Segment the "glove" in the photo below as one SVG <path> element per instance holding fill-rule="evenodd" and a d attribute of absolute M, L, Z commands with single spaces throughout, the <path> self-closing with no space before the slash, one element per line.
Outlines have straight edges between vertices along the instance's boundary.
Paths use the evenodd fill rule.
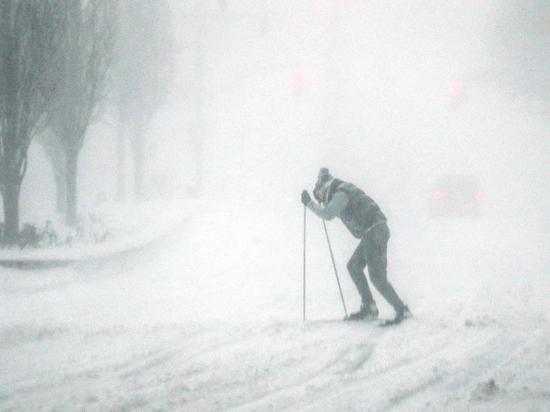
<path fill-rule="evenodd" d="M 301 195 L 301 202 L 306 206 L 311 202 L 311 198 L 309 194 L 306 190 L 304 190 Z"/>

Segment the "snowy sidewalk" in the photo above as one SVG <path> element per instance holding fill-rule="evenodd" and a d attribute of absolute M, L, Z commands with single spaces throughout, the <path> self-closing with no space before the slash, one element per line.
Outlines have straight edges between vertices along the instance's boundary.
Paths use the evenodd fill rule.
<path fill-rule="evenodd" d="M 195 212 L 198 201 L 194 200 L 189 200 L 185 202 L 149 202 L 137 205 L 128 204 L 122 205 L 108 205 L 94 212 L 101 217 L 104 225 L 103 229 L 110 235 L 104 242 L 98 243 L 75 242 L 73 246 L 46 247 L 37 249 L 28 248 L 0 249 L 0 263 L 28 266 L 52 265 L 97 259 L 115 255 L 138 249 L 154 243 L 177 228 Z"/>

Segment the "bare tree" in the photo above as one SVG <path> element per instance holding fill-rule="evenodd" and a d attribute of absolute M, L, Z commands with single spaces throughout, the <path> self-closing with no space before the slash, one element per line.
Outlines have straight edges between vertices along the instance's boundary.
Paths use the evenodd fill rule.
<path fill-rule="evenodd" d="M 40 126 L 50 100 L 56 88 L 56 80 L 52 75 L 58 54 L 59 40 L 63 34 L 62 15 L 63 5 L 57 0 L 2 0 L 0 4 L 0 188 L 3 200 L 5 221 L 4 242 L 13 245 L 17 240 L 19 229 L 19 199 L 21 184 L 26 172 L 28 147 Z"/>
<path fill-rule="evenodd" d="M 134 162 L 134 192 L 136 200 L 142 199 L 144 192 L 145 150 L 147 128 L 155 114 L 166 98 L 170 86 L 173 63 L 172 58 L 173 49 L 169 19 L 169 9 L 165 0 L 143 0 L 139 2 L 125 0 L 123 9 L 118 47 L 117 82 L 117 102 L 120 122 L 118 147 L 118 192 L 120 199 L 124 198 L 125 184 L 125 160 L 124 149 L 126 132 L 131 144 Z"/>
<path fill-rule="evenodd" d="M 88 128 L 98 113 L 100 103 L 104 100 L 115 39 L 116 17 L 116 3 L 111 0 L 66 0 L 65 5 L 67 16 L 65 23 L 66 36 L 62 39 L 62 48 L 63 52 L 58 71 L 61 80 L 50 112 L 49 125 L 63 146 L 66 174 L 66 220 L 69 225 L 75 225 L 77 218 L 77 171 L 78 159 Z"/>

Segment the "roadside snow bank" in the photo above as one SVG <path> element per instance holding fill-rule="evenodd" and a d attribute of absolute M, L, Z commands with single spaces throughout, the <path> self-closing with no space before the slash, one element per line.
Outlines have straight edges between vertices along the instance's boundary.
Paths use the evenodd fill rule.
<path fill-rule="evenodd" d="M 0 249 L 0 261 L 17 261 L 21 262 L 34 261 L 74 261 L 101 257 L 106 255 L 110 255 L 141 247 L 158 239 L 175 228 L 196 210 L 198 201 L 191 199 L 184 202 L 178 202 L 150 201 L 138 204 L 103 204 L 94 211 L 81 218 L 79 226 L 76 230 L 66 226 L 60 221 L 52 220 L 53 227 L 60 240 L 60 244 L 56 246 L 37 248 L 13 249 Z M 97 237 L 103 238 L 98 241 Z"/>

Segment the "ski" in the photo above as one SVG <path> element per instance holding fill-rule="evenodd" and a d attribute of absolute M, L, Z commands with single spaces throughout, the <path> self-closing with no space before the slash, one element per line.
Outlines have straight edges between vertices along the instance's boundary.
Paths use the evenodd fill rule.
<path fill-rule="evenodd" d="M 405 316 L 396 316 L 395 318 L 391 319 L 382 320 L 379 324 L 380 327 L 388 327 L 395 326 L 400 324 L 407 319 L 411 318 L 410 311 L 409 314 Z"/>
<path fill-rule="evenodd" d="M 381 327 L 389 327 L 398 325 L 403 322 L 404 319 L 388 319 L 381 321 L 378 326 Z"/>
<path fill-rule="evenodd" d="M 377 319 L 368 318 L 362 319 L 355 319 L 349 317 L 349 316 L 342 319 L 344 322 L 355 323 L 373 323 L 377 321 L 379 320 Z"/>

